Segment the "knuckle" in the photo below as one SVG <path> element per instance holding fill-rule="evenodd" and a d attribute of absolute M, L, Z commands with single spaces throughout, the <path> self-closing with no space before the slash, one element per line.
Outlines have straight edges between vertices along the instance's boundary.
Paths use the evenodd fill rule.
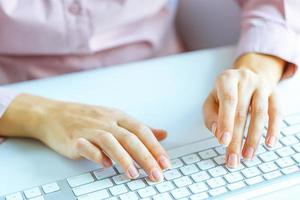
<path fill-rule="evenodd" d="M 238 109 L 236 112 L 235 118 L 236 122 L 241 123 L 239 122 L 244 122 L 246 120 L 247 116 L 247 111 L 244 110 L 246 109 Z"/>
<path fill-rule="evenodd" d="M 267 113 L 267 110 L 265 106 L 256 106 L 254 110 L 253 111 L 254 115 L 257 117 L 262 118 L 266 117 Z"/>
<path fill-rule="evenodd" d="M 224 91 L 223 96 L 223 100 L 229 103 L 230 104 L 235 104 L 237 102 L 237 98 L 232 92 L 228 91 Z"/>

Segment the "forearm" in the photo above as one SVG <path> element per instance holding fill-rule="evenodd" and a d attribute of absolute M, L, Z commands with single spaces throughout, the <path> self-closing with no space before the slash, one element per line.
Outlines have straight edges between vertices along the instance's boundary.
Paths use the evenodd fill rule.
<path fill-rule="evenodd" d="M 264 54 L 254 53 L 248 53 L 239 57 L 234 63 L 234 67 L 237 68 L 245 68 L 250 70 L 254 72 L 259 75 L 263 76 L 266 80 L 271 81 L 272 84 L 277 84 L 280 80 L 284 72 L 284 69 L 286 65 L 285 61 L 278 57 L 268 55 Z"/>

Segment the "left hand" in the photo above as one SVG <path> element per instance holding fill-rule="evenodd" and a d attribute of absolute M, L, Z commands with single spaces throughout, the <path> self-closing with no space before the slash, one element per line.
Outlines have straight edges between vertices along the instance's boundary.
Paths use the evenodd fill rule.
<path fill-rule="evenodd" d="M 284 63 L 277 61 L 267 59 L 278 59 L 271 56 L 267 57 L 255 54 L 240 58 L 235 64 L 236 68 L 232 69 L 226 70 L 217 77 L 215 86 L 205 101 L 203 110 L 206 127 L 212 131 L 220 143 L 228 146 L 227 150 L 226 161 L 228 167 L 235 167 L 239 165 L 240 161 L 240 155 L 247 159 L 253 159 L 262 134 L 267 116 L 269 117 L 268 128 L 265 142 L 268 147 L 275 145 L 280 128 L 280 115 L 278 102 L 274 90 L 282 75 Z M 249 111 L 251 115 L 250 125 L 245 143 L 242 148 L 242 143 L 247 117 Z M 273 64 L 278 63 L 278 68 Z M 265 58 L 267 60 L 262 63 Z M 282 63 L 282 69 L 280 67 Z"/>

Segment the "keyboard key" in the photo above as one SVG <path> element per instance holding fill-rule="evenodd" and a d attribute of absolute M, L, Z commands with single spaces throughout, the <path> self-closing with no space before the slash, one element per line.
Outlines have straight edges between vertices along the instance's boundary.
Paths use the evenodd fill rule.
<path fill-rule="evenodd" d="M 29 200 L 44 200 L 44 197 L 43 196 L 40 196 L 32 198 Z"/>
<path fill-rule="evenodd" d="M 225 155 L 220 155 L 222 156 L 215 157 L 214 160 L 218 165 L 224 165 L 225 163 Z"/>
<path fill-rule="evenodd" d="M 216 177 L 221 176 L 227 174 L 227 170 L 223 167 L 221 166 L 220 166 L 213 168 L 208 170 L 208 171 L 211 175 L 212 177 Z"/>
<path fill-rule="evenodd" d="M 200 157 L 203 159 L 207 159 L 212 158 L 217 156 L 217 154 L 213 149 L 210 149 L 203 151 L 199 153 Z"/>
<path fill-rule="evenodd" d="M 78 197 L 77 200 L 100 200 L 105 199 L 109 197 L 109 192 L 108 194 L 107 190 L 102 190 L 98 191 L 91 193 L 81 196 Z"/>
<path fill-rule="evenodd" d="M 189 175 L 197 172 L 200 170 L 195 166 L 197 165 L 192 164 L 191 165 L 187 165 L 180 168 L 180 171 L 185 175 Z"/>
<path fill-rule="evenodd" d="M 121 175 L 114 176 L 113 179 L 116 184 L 121 184 L 129 182 L 131 180 L 124 174 L 119 174 Z"/>
<path fill-rule="evenodd" d="M 112 195 L 116 196 L 127 192 L 128 190 L 125 185 L 121 184 L 123 185 L 117 185 L 109 188 L 110 191 Z"/>
<path fill-rule="evenodd" d="M 155 186 L 157 190 L 161 193 L 167 192 L 172 190 L 176 188 L 175 187 L 172 182 L 168 181 L 163 181 L 165 182 L 160 183 Z"/>
<path fill-rule="evenodd" d="M 284 157 L 289 156 L 295 154 L 295 152 L 292 148 L 287 146 L 288 147 L 284 147 L 276 150 L 276 152 L 280 157 Z"/>
<path fill-rule="evenodd" d="M 261 160 L 257 157 L 255 157 L 251 160 L 243 160 L 242 162 L 248 167 L 252 167 L 257 165 L 261 163 Z"/>
<path fill-rule="evenodd" d="M 225 155 L 226 153 L 226 147 L 224 146 L 218 146 L 220 147 L 216 147 L 215 149 L 219 155 Z"/>
<path fill-rule="evenodd" d="M 216 196 L 227 192 L 227 189 L 224 187 L 218 187 L 220 188 L 213 189 L 209 191 L 209 194 L 213 196 Z"/>
<path fill-rule="evenodd" d="M 123 174 L 126 172 L 122 169 L 124 168 L 120 168 L 122 167 L 118 165 L 114 165 L 114 166 L 119 174 Z"/>
<path fill-rule="evenodd" d="M 276 161 L 277 165 L 279 165 L 279 167 L 283 168 L 291 166 L 295 164 L 295 162 L 289 157 L 284 157 L 286 158 L 281 158 L 277 160 Z"/>
<path fill-rule="evenodd" d="M 187 188 L 178 188 L 176 189 L 171 191 L 172 196 L 176 199 L 178 199 L 186 197 L 190 195 L 190 193 Z"/>
<path fill-rule="evenodd" d="M 281 170 L 283 172 L 281 173 L 288 174 L 289 174 L 299 171 L 299 170 L 298 166 L 289 166 L 291 167 L 287 167 Z"/>
<path fill-rule="evenodd" d="M 161 194 L 155 195 L 153 198 L 153 200 L 172 200 L 171 196 L 167 193 L 163 193 Z"/>
<path fill-rule="evenodd" d="M 250 178 L 261 174 L 260 170 L 257 169 L 257 167 L 249 167 L 251 168 L 246 168 L 241 171 L 243 175 L 247 178 Z"/>
<path fill-rule="evenodd" d="M 183 176 L 185 177 L 181 177 L 173 180 L 173 181 L 177 187 L 184 187 L 192 184 L 193 183 L 191 179 L 187 176 Z"/>
<path fill-rule="evenodd" d="M 68 178 L 67 180 L 68 184 L 72 187 L 76 187 L 82 185 L 93 182 L 94 180 L 94 179 L 90 173 L 86 173 L 84 174 Z"/>
<path fill-rule="evenodd" d="M 25 197 L 29 199 L 30 198 L 36 197 L 41 195 L 41 192 L 39 188 L 37 187 L 27 190 L 24 191 Z"/>
<path fill-rule="evenodd" d="M 300 143 L 293 145 L 293 149 L 297 152 L 299 153 L 300 151 Z"/>
<path fill-rule="evenodd" d="M 208 187 L 205 183 L 201 182 L 199 183 L 195 183 L 189 186 L 189 189 L 193 192 L 191 193 L 197 194 L 195 193 L 200 193 L 208 190 Z"/>
<path fill-rule="evenodd" d="M 298 139 L 294 136 L 286 136 L 288 137 L 284 137 L 279 140 L 283 143 L 283 144 L 287 146 L 292 145 L 298 143 Z"/>
<path fill-rule="evenodd" d="M 74 194 L 77 196 L 80 196 L 89 193 L 104 189 L 113 186 L 113 184 L 110 179 L 105 179 L 97 181 L 96 181 L 92 183 L 87 184 L 74 188 L 73 189 Z"/>
<path fill-rule="evenodd" d="M 262 154 L 262 153 L 266 152 L 266 149 L 263 144 L 259 144 L 261 145 L 258 145 L 256 153 L 256 155 Z M 265 141 L 261 140 L 262 143 L 265 143 L 263 142 Z"/>
<path fill-rule="evenodd" d="M 249 185 L 253 185 L 264 181 L 263 177 L 261 176 L 257 176 L 255 177 L 251 177 L 253 178 L 246 179 L 246 183 Z"/>
<path fill-rule="evenodd" d="M 179 159 L 172 159 L 171 162 L 172 169 L 178 168 L 183 166 L 183 162 Z"/>
<path fill-rule="evenodd" d="M 58 191 L 59 189 L 60 191 L 60 189 L 57 183 L 55 182 L 53 183 L 51 183 L 43 185 L 42 188 L 44 192 L 45 193 L 47 194 Z"/>
<path fill-rule="evenodd" d="M 227 184 L 227 188 L 232 191 L 235 190 L 245 187 L 246 185 L 243 181 L 239 181 L 239 182 L 229 184 L 228 186 Z"/>
<path fill-rule="evenodd" d="M 157 193 L 153 187 L 152 186 L 148 186 L 148 187 L 138 190 L 139 195 L 143 198 L 149 197 L 155 195 Z"/>
<path fill-rule="evenodd" d="M 233 168 L 231 168 L 226 166 L 226 168 L 229 172 L 233 172 L 240 171 L 245 168 L 243 164 L 240 163 L 237 167 Z"/>
<path fill-rule="evenodd" d="M 280 131 L 286 136 L 295 135 L 293 134 L 300 133 L 300 124 L 298 124 L 294 126 L 289 126 L 285 128 L 284 128 Z"/>
<path fill-rule="evenodd" d="M 156 185 L 162 182 L 164 181 L 162 180 L 158 182 L 159 181 L 153 181 L 149 179 L 151 178 L 148 177 L 144 179 L 146 180 L 146 181 L 149 186 Z"/>
<path fill-rule="evenodd" d="M 138 195 L 134 192 L 130 192 L 128 193 L 122 194 L 120 197 L 121 200 L 138 200 L 139 199 Z"/>
<path fill-rule="evenodd" d="M 190 164 L 195 163 L 201 160 L 200 159 L 198 156 L 199 155 L 193 154 L 191 154 L 183 157 L 182 156 L 182 160 L 186 163 L 185 164 L 189 165 Z"/>
<path fill-rule="evenodd" d="M 300 153 L 298 153 L 294 155 L 291 157 L 298 163 L 300 163 Z"/>
<path fill-rule="evenodd" d="M 130 190 L 135 190 L 140 189 L 146 187 L 146 185 L 142 179 L 136 179 L 138 180 L 133 180 L 127 183 L 127 187 L 128 186 Z"/>
<path fill-rule="evenodd" d="M 300 114 L 296 113 L 298 114 L 293 114 L 285 117 L 284 120 L 284 121 L 290 125 L 290 126 L 292 125 L 299 124 L 300 122 Z M 299 131 L 300 133 L 300 126 L 299 129 L 297 128 Z"/>
<path fill-rule="evenodd" d="M 278 156 L 272 151 L 270 151 L 259 155 L 260 158 L 265 162 L 273 161 L 274 160 L 278 159 Z"/>
<path fill-rule="evenodd" d="M 197 166 L 202 170 L 206 170 L 214 167 L 217 165 L 210 159 L 206 160 L 204 160 L 197 163 Z"/>
<path fill-rule="evenodd" d="M 6 200 L 23 200 L 22 194 L 19 192 L 17 193 L 11 194 L 6 196 Z"/>
<path fill-rule="evenodd" d="M 278 170 L 268 173 L 264 174 L 264 177 L 268 180 L 276 178 L 281 176 L 282 175 L 280 171 Z"/>
<path fill-rule="evenodd" d="M 216 177 L 218 178 L 214 178 L 207 180 L 207 184 L 212 188 L 215 188 L 225 185 L 226 183 L 222 177 Z"/>
<path fill-rule="evenodd" d="M 232 183 L 243 180 L 243 177 L 240 172 L 232 172 L 234 173 L 229 173 L 224 176 L 224 178 L 225 178 L 227 182 Z"/>
<path fill-rule="evenodd" d="M 275 170 L 279 168 L 276 166 L 278 165 L 274 164 L 274 162 L 267 162 L 269 163 L 264 163 L 260 165 L 259 166 L 260 170 L 261 170 L 265 173 L 267 173 Z"/>
<path fill-rule="evenodd" d="M 165 172 L 164 171 L 164 176 L 166 180 L 170 180 L 181 177 L 182 176 L 180 172 L 176 169 L 171 169 L 173 170 L 169 170 Z"/>
<path fill-rule="evenodd" d="M 115 175 L 117 174 L 114 168 L 113 167 L 109 167 L 111 168 L 101 169 L 97 170 L 93 172 L 96 178 L 99 180 L 114 176 Z"/>
<path fill-rule="evenodd" d="M 206 171 L 203 171 L 196 173 L 192 175 L 191 174 L 191 178 L 195 181 L 193 182 L 199 182 L 204 181 L 210 178 L 210 177 Z"/>
<path fill-rule="evenodd" d="M 190 196 L 190 199 L 193 200 L 201 200 L 206 199 L 210 196 L 205 192 L 204 192 Z"/>

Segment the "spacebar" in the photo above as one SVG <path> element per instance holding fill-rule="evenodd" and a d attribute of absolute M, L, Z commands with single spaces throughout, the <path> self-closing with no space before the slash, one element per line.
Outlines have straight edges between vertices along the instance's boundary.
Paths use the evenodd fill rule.
<path fill-rule="evenodd" d="M 217 140 L 213 137 L 206 139 L 192 143 L 186 144 L 182 146 L 171 149 L 167 151 L 171 159 L 172 159 L 183 156 L 189 154 L 202 151 L 205 150 L 219 146 L 221 146 L 220 145 Z"/>

